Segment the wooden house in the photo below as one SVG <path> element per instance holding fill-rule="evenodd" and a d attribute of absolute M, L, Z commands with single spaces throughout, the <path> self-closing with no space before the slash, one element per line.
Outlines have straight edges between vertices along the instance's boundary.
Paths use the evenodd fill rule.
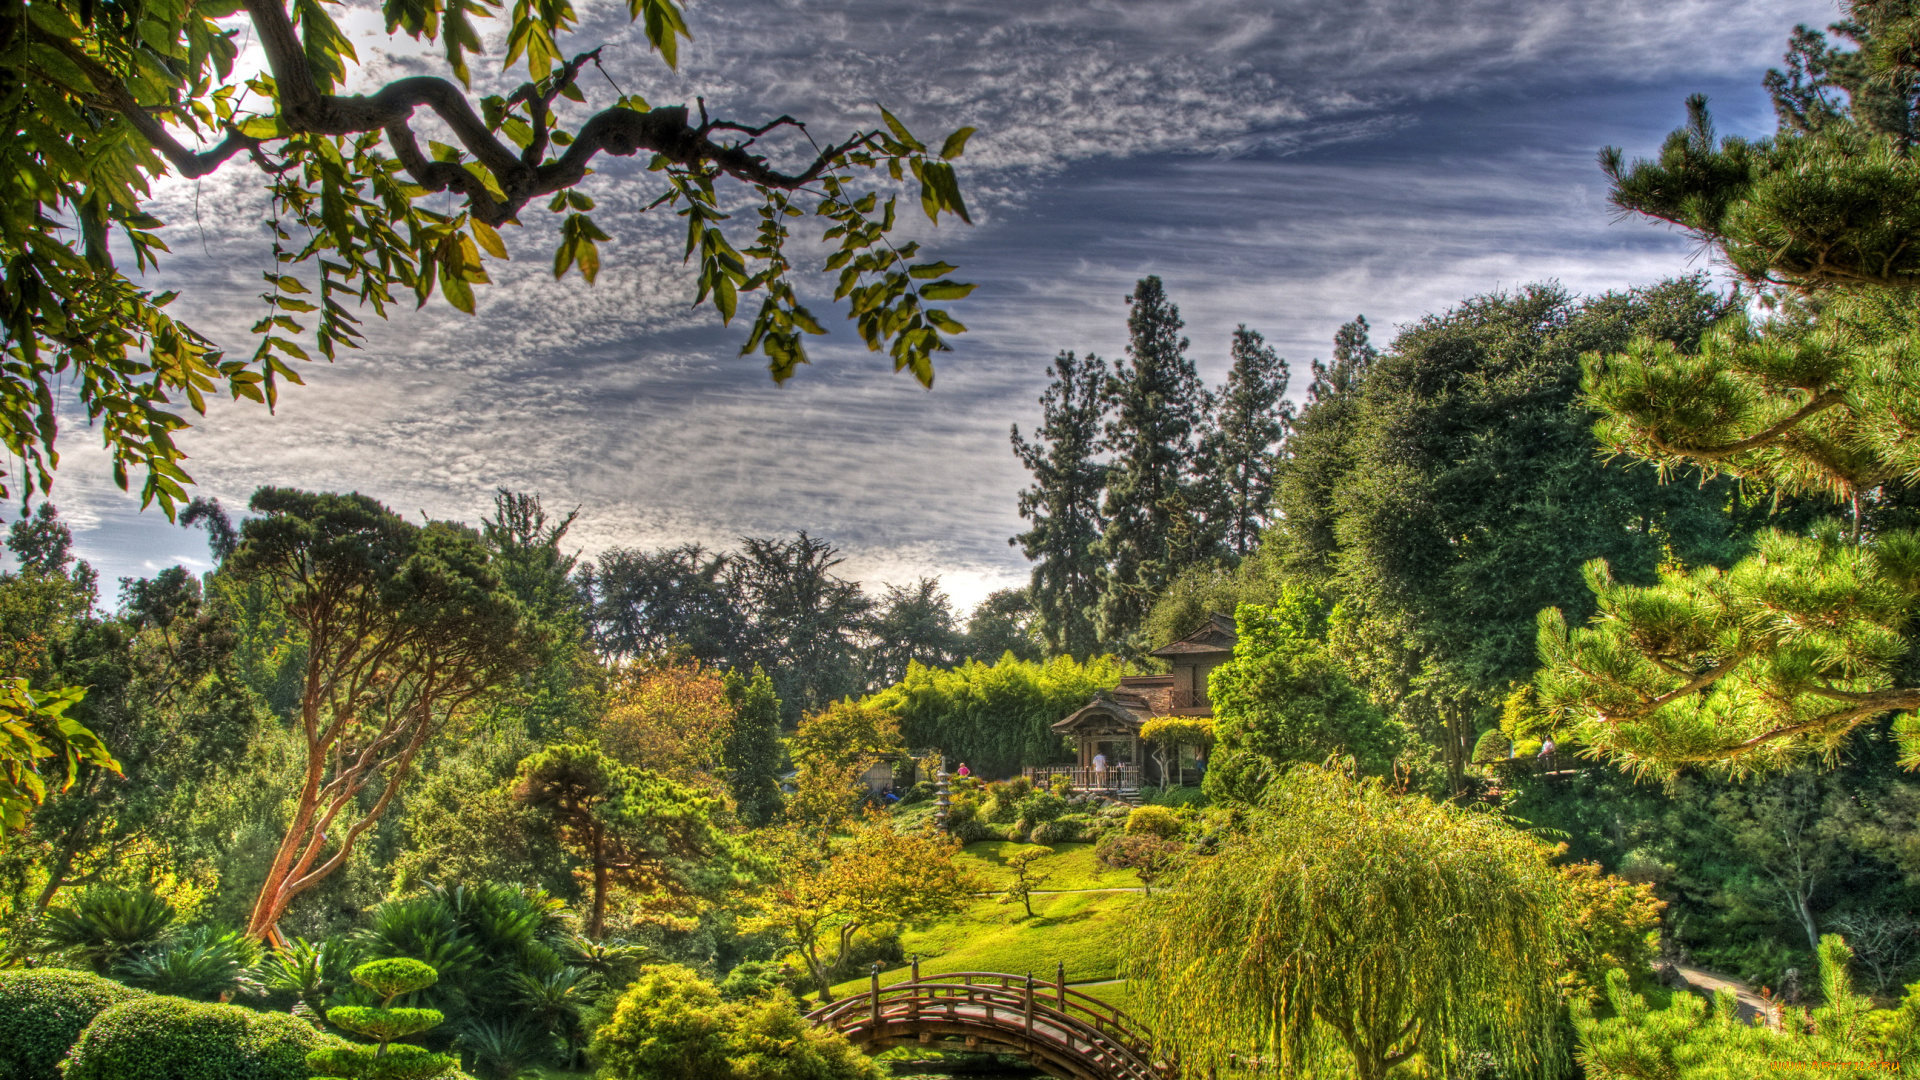
<path fill-rule="evenodd" d="M 1077 752 L 1075 764 L 1026 769 L 1028 775 L 1041 782 L 1056 774 L 1066 774 L 1077 788 L 1137 789 L 1141 784 L 1164 784 L 1157 762 L 1144 751 L 1138 732 L 1149 719 L 1164 716 L 1211 717 L 1214 713 L 1206 690 L 1211 669 L 1231 658 L 1236 639 L 1233 618 L 1215 612 L 1197 630 L 1151 653 L 1172 665 L 1168 674 L 1124 676 L 1114 689 L 1097 693 L 1088 704 L 1052 726 L 1052 730 L 1076 741 Z M 1096 774 L 1094 758 L 1104 754 L 1108 765 L 1105 776 Z"/>

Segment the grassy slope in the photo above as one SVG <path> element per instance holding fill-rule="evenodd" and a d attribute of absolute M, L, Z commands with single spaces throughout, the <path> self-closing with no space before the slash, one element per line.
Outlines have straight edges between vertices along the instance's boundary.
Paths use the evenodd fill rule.
<path fill-rule="evenodd" d="M 1132 872 L 1109 870 L 1099 867 L 1094 858 L 1094 844 L 1064 843 L 1053 846 L 1055 854 L 1034 863 L 1035 870 L 1048 875 L 1048 879 L 1040 888 L 1044 890 L 1067 890 L 1113 888 L 1138 888 L 1140 884 Z M 1019 852 L 1030 849 L 1030 845 L 999 841 L 984 841 L 968 845 L 955 860 L 962 868 L 973 871 L 995 889 L 1004 888 L 1011 876 L 1005 868 L 1006 859 Z"/>
<path fill-rule="evenodd" d="M 1024 974 L 1030 971 L 1039 979 L 1052 979 L 1056 964 L 1065 963 L 1069 982 L 1114 978 L 1124 955 L 1123 914 L 1137 900 L 1138 893 L 1061 893 L 1034 898 L 1035 917 L 1028 919 L 1019 905 L 1001 905 L 994 899 L 983 897 L 957 918 L 903 936 L 905 952 L 920 954 L 922 977 L 954 971 L 982 971 Z M 864 990 L 869 980 L 862 978 L 836 986 L 835 995 Z M 909 969 L 903 968 L 881 973 L 882 986 L 907 978 Z"/>

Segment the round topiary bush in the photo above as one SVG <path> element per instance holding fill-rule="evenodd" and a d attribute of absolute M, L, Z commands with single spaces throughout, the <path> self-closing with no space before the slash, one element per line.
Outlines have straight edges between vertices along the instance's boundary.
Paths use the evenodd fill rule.
<path fill-rule="evenodd" d="M 1133 808 L 1126 819 L 1125 831 L 1127 835 L 1150 835 L 1165 839 L 1177 837 L 1181 831 L 1181 822 L 1175 811 L 1163 806 L 1147 805 Z"/>
<path fill-rule="evenodd" d="M 1471 757 L 1472 762 L 1476 764 L 1486 764 L 1509 758 L 1513 753 L 1514 743 L 1499 728 L 1493 728 L 1482 734 L 1476 742 Z"/>
<path fill-rule="evenodd" d="M 146 996 L 143 992 L 86 972 L 62 969 L 0 970 L 0 1080 L 61 1080 L 57 1065 L 97 1014 L 112 1006 Z"/>
<path fill-rule="evenodd" d="M 289 1014 L 262 1013 L 231 1005 L 198 1003 L 178 998 L 144 995 L 140 998 L 104 1010 L 82 1033 L 65 1067 L 65 1080 L 306 1080 L 311 1074 L 305 1059 L 313 1051 L 343 1044 Z"/>

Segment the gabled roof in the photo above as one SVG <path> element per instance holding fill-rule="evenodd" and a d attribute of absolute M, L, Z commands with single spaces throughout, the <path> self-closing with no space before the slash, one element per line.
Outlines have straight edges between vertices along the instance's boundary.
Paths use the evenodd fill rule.
<path fill-rule="evenodd" d="M 1174 679 L 1172 675 L 1133 675 L 1123 677 L 1114 689 L 1096 692 L 1089 704 L 1052 726 L 1053 731 L 1069 733 L 1089 724 L 1107 719 L 1136 730 L 1149 719 L 1171 713 Z"/>
<path fill-rule="evenodd" d="M 1212 654 L 1230 655 L 1237 641 L 1233 617 L 1216 612 L 1209 614 L 1207 621 L 1191 633 L 1159 649 L 1153 650 L 1149 655 L 1167 658 L 1190 658 Z"/>

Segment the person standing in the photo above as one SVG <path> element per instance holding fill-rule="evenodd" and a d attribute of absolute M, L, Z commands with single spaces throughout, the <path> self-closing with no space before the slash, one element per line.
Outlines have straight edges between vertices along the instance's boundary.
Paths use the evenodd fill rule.
<path fill-rule="evenodd" d="M 1093 763 L 1095 786 L 1103 789 L 1106 785 L 1106 778 L 1108 767 L 1108 760 L 1103 752 L 1099 752 L 1094 756 Z"/>
<path fill-rule="evenodd" d="M 970 770 L 964 762 L 960 762 L 956 771 L 956 775 L 963 778 L 970 776 Z"/>

